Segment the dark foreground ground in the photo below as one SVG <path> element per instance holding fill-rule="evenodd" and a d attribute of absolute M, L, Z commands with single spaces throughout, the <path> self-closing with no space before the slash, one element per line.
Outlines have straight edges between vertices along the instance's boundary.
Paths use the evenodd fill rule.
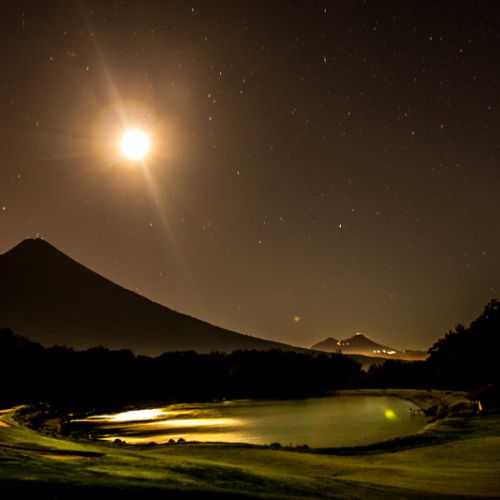
<path fill-rule="evenodd" d="M 13 410 L 0 411 L 0 498 L 104 499 L 115 498 L 125 499 L 258 498 L 455 498 L 500 497 L 500 417 L 460 417 L 443 419 L 431 424 L 420 434 L 363 448 L 321 450 L 322 452 L 235 445 L 205 444 L 182 444 L 162 446 L 130 446 L 68 439 L 41 434 L 16 423 Z"/>

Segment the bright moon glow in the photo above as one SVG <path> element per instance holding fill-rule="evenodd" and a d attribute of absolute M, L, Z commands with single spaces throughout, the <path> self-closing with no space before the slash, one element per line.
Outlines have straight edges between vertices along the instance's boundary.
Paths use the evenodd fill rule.
<path fill-rule="evenodd" d="M 137 129 L 133 129 L 125 132 L 122 136 L 120 142 L 120 150 L 124 157 L 132 161 L 139 161 L 144 159 L 150 151 L 150 140 L 148 135 L 144 132 Z"/>

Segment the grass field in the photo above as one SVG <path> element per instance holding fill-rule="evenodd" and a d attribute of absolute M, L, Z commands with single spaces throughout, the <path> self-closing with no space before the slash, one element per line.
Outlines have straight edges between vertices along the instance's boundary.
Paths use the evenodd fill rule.
<path fill-rule="evenodd" d="M 80 441 L 41 434 L 18 424 L 14 418 L 15 409 L 0 411 L 0 499 L 24 494 L 34 498 L 197 498 L 232 497 L 249 498 L 394 498 L 498 497 L 500 493 L 500 417 L 447 418 L 430 424 L 419 435 L 361 448 L 302 451 L 238 445 L 198 444 L 181 444 L 161 446 L 130 446 L 91 441 Z M 419 397 L 414 391 L 404 397 Z"/>

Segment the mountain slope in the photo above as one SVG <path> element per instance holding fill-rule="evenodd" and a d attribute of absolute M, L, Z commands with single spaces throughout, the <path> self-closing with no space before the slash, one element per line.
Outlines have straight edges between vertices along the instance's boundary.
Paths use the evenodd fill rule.
<path fill-rule="evenodd" d="M 390 347 L 379 344 L 370 339 L 361 333 L 356 333 L 355 335 L 347 339 L 341 341 L 341 350 L 345 352 L 345 351 L 361 353 L 370 353 L 370 355 L 380 353 L 394 354 L 398 351 Z"/>
<path fill-rule="evenodd" d="M 338 340 L 334 338 L 330 337 L 323 341 L 312 346 L 311 349 L 321 350 L 329 352 L 342 352 L 346 354 L 358 354 L 372 356 L 378 354 L 391 353 L 395 354 L 397 351 L 389 347 L 376 343 L 361 333 L 357 333 L 353 336 L 343 340 Z"/>
<path fill-rule="evenodd" d="M 228 352 L 238 349 L 269 349 L 274 348 L 293 349 L 291 346 L 244 335 L 220 328 L 162 306 L 117 285 L 79 264 L 42 239 L 27 239 L 0 257 L 0 325 L 12 328 L 16 333 L 47 345 L 64 344 L 80 349 L 100 345 L 114 349 L 129 348 L 137 353 L 155 355 L 172 350 L 193 350 L 204 352 L 219 350 Z"/>
<path fill-rule="evenodd" d="M 340 349 L 339 340 L 332 337 L 328 337 L 327 339 L 311 346 L 311 349 L 328 352 L 338 352 Z"/>
<path fill-rule="evenodd" d="M 427 354 L 422 351 L 399 351 L 390 347 L 376 343 L 361 333 L 357 333 L 351 337 L 343 340 L 338 340 L 331 337 L 312 346 L 311 349 L 329 352 L 341 352 L 348 355 L 362 355 L 364 356 L 403 359 L 410 359 L 414 360 L 427 358 Z"/>

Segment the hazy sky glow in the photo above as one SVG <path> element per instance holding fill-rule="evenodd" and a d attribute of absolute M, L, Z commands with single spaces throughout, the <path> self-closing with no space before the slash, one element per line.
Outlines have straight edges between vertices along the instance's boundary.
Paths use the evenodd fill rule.
<path fill-rule="evenodd" d="M 395 348 L 426 348 L 460 321 L 469 323 L 500 290 L 500 168 L 500 2 L 494 1 L 219 1 L 31 1 L 3 2 L 0 8 L 0 253 L 37 233 L 69 255 L 108 278 L 167 306 L 230 329 L 306 347 L 328 336 L 347 337 L 358 331 Z M 119 139 L 126 129 L 148 130 L 152 151 L 138 166 L 119 155 Z"/>

